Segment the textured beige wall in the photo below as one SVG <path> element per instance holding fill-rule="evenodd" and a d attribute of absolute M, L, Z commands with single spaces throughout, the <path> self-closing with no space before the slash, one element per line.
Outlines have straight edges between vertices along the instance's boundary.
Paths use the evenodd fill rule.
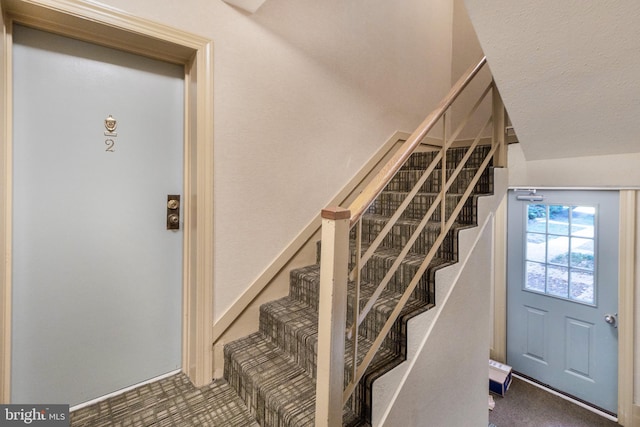
<path fill-rule="evenodd" d="M 508 147 L 509 183 L 510 187 L 521 186 L 578 187 L 611 187 L 615 188 L 628 187 L 640 188 L 640 153 L 633 153 L 602 156 L 591 156 L 543 160 L 527 161 L 522 150 L 521 144 L 513 144 Z"/>
<path fill-rule="evenodd" d="M 640 87 L 637 83 L 637 77 L 640 73 L 640 40 L 637 23 L 640 18 L 640 2 L 633 0 L 603 0 L 586 2 L 547 0 L 464 0 L 489 63 L 528 159 L 533 160 L 639 152 L 640 116 Z"/>
<path fill-rule="evenodd" d="M 452 82 L 457 81 L 469 67 L 476 64 L 484 55 L 476 34 L 469 17 L 463 0 L 454 0 L 453 30 L 452 37 L 452 57 L 451 74 Z M 452 124 L 454 129 L 464 119 L 491 80 L 491 75 L 489 67 L 485 66 L 478 76 L 472 81 L 453 106 Z M 489 94 L 479 110 L 468 123 L 458 138 L 463 139 L 472 139 L 476 137 L 484 125 L 491 112 L 491 95 Z M 491 128 L 484 135 L 491 136 Z"/>
<path fill-rule="evenodd" d="M 102 0 L 107 4 L 138 16 L 163 23 L 207 37 L 214 41 L 215 223 L 215 265 L 214 316 L 217 320 L 280 252 L 390 135 L 397 130 L 412 130 L 430 111 L 450 87 L 452 5 L 450 0 L 364 1 L 268 0 L 254 15 L 248 14 L 219 0 L 189 0 L 178 2 L 160 2 L 153 0 Z"/>

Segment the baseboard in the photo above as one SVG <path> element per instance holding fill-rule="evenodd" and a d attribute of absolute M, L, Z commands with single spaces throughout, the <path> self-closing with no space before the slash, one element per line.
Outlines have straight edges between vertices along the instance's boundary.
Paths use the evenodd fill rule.
<path fill-rule="evenodd" d="M 633 405 L 633 407 L 632 424 L 626 427 L 640 427 L 640 406 L 638 405 Z"/>
<path fill-rule="evenodd" d="M 136 388 L 173 376 L 182 372 L 181 370 L 175 370 L 167 373 L 127 387 L 89 401 L 70 407 L 70 412 L 72 412 L 100 402 L 108 399 L 125 393 Z"/>

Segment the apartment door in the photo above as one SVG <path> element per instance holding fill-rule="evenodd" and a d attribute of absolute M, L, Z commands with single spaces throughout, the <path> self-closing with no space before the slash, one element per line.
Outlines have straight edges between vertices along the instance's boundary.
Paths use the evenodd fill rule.
<path fill-rule="evenodd" d="M 507 361 L 517 371 L 557 390 L 578 398 L 613 414 L 617 413 L 618 343 L 617 314 L 618 290 L 618 217 L 619 195 L 616 191 L 545 191 L 541 200 L 531 200 L 526 193 L 510 191 L 508 211 L 508 270 Z"/>
<path fill-rule="evenodd" d="M 167 195 L 182 193 L 184 72 L 182 67 L 16 25 L 13 34 L 13 234 L 12 403 L 81 403 L 181 368 L 182 231 L 167 229 Z"/>

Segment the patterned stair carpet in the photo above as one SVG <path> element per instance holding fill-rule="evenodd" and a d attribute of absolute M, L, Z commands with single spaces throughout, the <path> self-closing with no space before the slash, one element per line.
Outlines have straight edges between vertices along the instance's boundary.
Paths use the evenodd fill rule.
<path fill-rule="evenodd" d="M 228 385 L 225 381 L 219 380 L 205 387 L 199 388 L 194 387 L 183 373 L 169 377 L 137 388 L 120 395 L 75 411 L 71 413 L 71 427 L 100 427 L 121 426 L 144 427 L 151 426 L 158 427 L 162 426 L 171 427 L 183 426 L 187 427 L 200 426 L 235 427 L 258 426 L 255 420 L 237 394 Z"/>
<path fill-rule="evenodd" d="M 317 340 L 318 326 L 319 264 L 291 270 L 289 296 L 261 305 L 258 332 L 225 345 L 224 377 L 244 402 L 260 425 L 298 427 L 314 425 L 316 368 L 318 352 Z M 449 232 L 398 319 L 395 323 L 343 412 L 343 426 L 367 426 L 371 424 L 372 383 L 406 359 L 407 324 L 410 318 L 431 308 L 435 300 L 435 271 L 457 261 L 457 230 L 475 225 L 477 196 L 492 193 L 493 169 L 487 169 L 457 218 L 453 230 Z M 438 195 L 443 170 L 436 168 L 421 186 L 420 190 L 362 271 L 361 300 L 357 302 L 362 309 L 395 260 Z M 356 358 L 361 361 L 390 315 L 412 277 L 422 263 L 440 232 L 441 212 L 437 208 L 417 241 L 364 320 L 359 333 Z M 362 230 L 363 249 L 367 249 L 420 178 L 434 156 L 434 151 L 414 153 L 364 215 Z M 487 152 L 487 147 L 478 147 L 449 189 L 445 221 L 449 218 Z M 452 149 L 447 155 L 447 173 L 449 177 L 467 149 Z M 352 370 L 352 342 L 346 341 L 345 382 L 349 381 Z M 355 313 L 354 284 L 349 285 L 347 320 L 351 322 Z M 352 265 L 355 258 L 352 250 Z"/>

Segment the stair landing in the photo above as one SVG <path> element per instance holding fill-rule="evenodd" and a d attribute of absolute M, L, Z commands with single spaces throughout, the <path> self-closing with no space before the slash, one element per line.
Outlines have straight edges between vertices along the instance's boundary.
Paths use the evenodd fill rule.
<path fill-rule="evenodd" d="M 257 423 L 235 391 L 230 388 L 226 381 L 218 380 L 207 386 L 200 388 L 195 388 L 184 374 L 181 373 L 141 386 L 122 394 L 77 410 L 71 413 L 71 427 L 150 426 L 159 427 L 163 426 L 170 427 L 182 426 L 257 427 Z"/>

